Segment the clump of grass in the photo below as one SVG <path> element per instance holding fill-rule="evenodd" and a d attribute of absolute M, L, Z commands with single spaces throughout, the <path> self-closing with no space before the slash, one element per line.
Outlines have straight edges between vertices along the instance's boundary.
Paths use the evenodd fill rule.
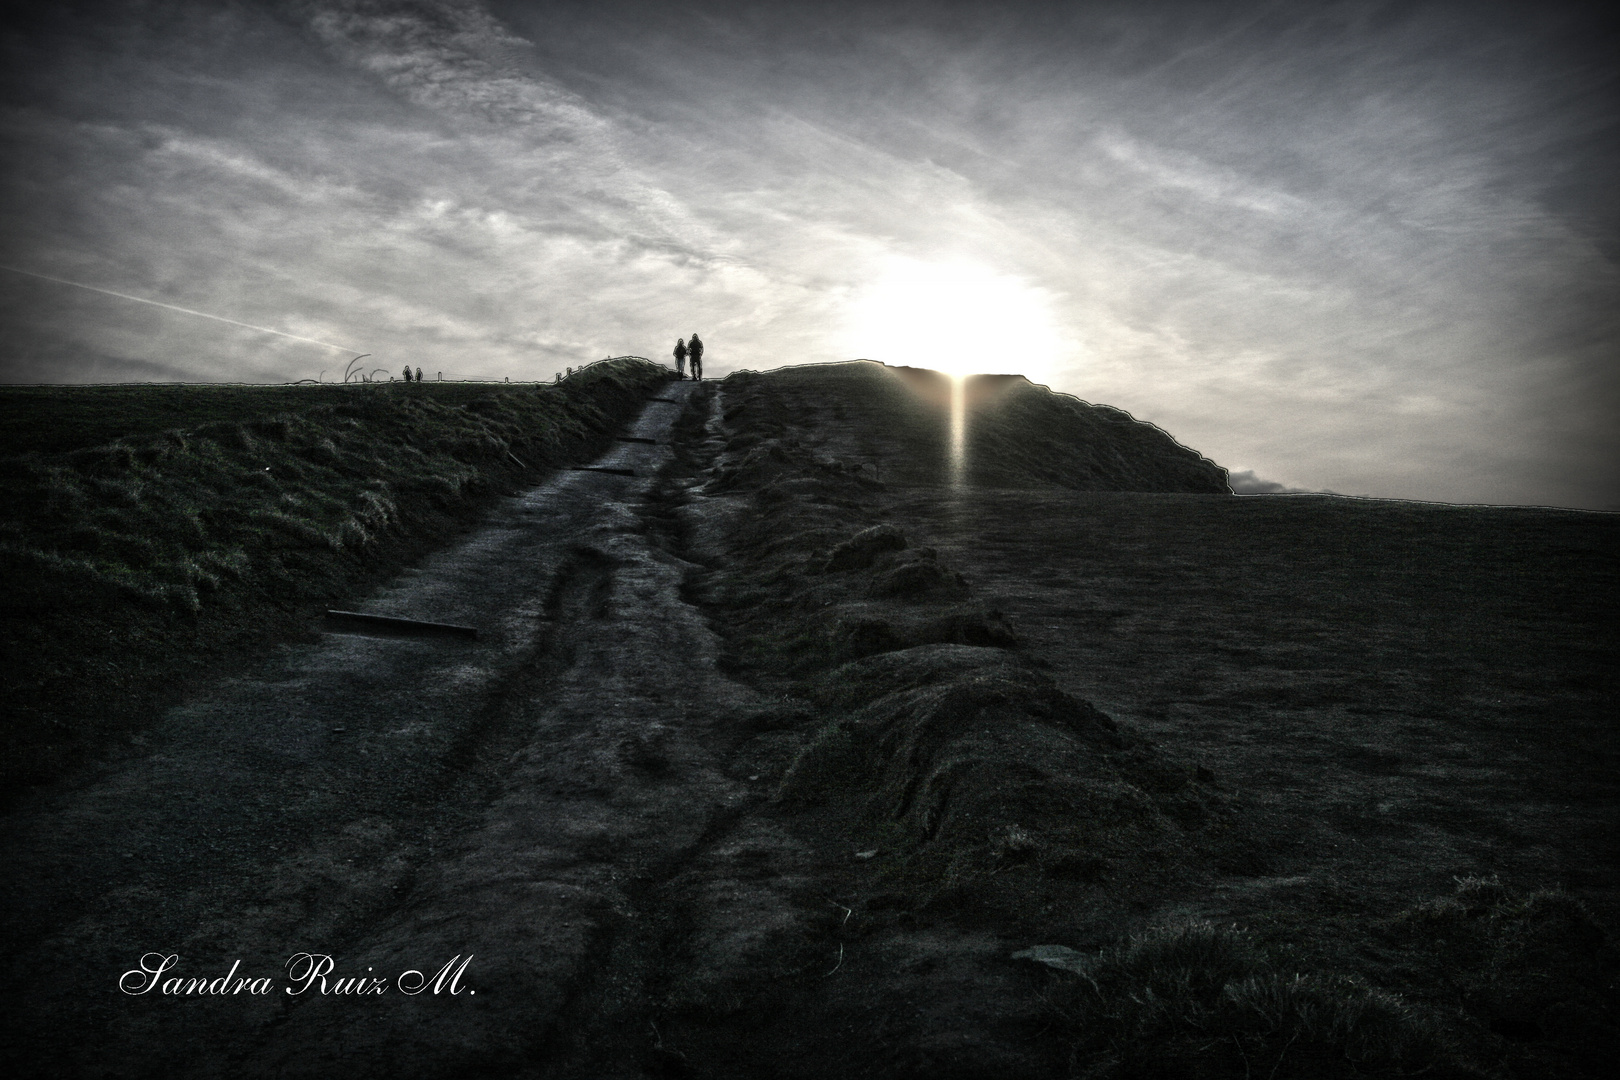
<path fill-rule="evenodd" d="M 1244 930 L 1196 923 L 1151 929 L 1092 956 L 1080 975 L 1064 974 L 1050 997 L 1071 1040 L 1074 1075 L 1091 1078 L 1363 1077 L 1606 1076 L 1620 1047 L 1615 1020 L 1620 1011 L 1616 976 L 1620 969 L 1610 937 L 1579 899 L 1554 888 L 1519 892 L 1494 877 L 1465 877 L 1450 895 L 1417 903 L 1376 929 L 1384 950 L 1397 950 L 1402 960 L 1375 975 L 1383 987 L 1354 972 L 1285 970 Z M 1355 962 L 1342 954 L 1331 965 Z"/>
<path fill-rule="evenodd" d="M 1351 976 L 1285 973 L 1273 970 L 1263 951 L 1240 929 L 1196 923 L 1149 930 L 1101 953 L 1085 975 L 1077 977 L 1053 996 L 1072 1033 L 1074 1073 L 1089 1078 L 1159 1077 L 1167 1080 L 1261 1076 L 1309 1078 L 1470 1074 L 1450 1059 L 1437 1022 L 1402 999 Z"/>
<path fill-rule="evenodd" d="M 1517 1075 L 1606 1076 L 1620 1050 L 1620 956 L 1610 935 L 1579 899 L 1559 889 L 1514 890 L 1493 877 L 1459 878 L 1453 895 L 1420 903 L 1400 913 L 1383 928 L 1387 939 L 1406 953 L 1414 980 L 1443 988 L 1460 1006 L 1477 1039 L 1490 1046 Z"/>

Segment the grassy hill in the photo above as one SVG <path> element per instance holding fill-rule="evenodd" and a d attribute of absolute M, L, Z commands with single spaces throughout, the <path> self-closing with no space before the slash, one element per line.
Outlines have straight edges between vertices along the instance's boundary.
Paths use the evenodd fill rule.
<path fill-rule="evenodd" d="M 314 411 L 354 405 L 360 393 L 410 393 L 413 400 L 458 408 L 482 400 L 496 400 L 495 395 L 533 390 L 536 384 L 500 384 L 468 382 L 354 383 L 269 385 L 229 384 L 127 384 L 72 386 L 0 386 L 0 457 L 31 453 L 56 454 L 211 424 L 253 423 L 277 416 L 304 415 Z"/>
<path fill-rule="evenodd" d="M 482 939 L 514 961 L 482 1029 L 451 1011 L 383 1012 L 357 1075 L 500 1073 L 705 1076 L 1470 1077 L 1602 1076 L 1620 1045 L 1620 958 L 1609 930 L 1620 910 L 1620 865 L 1614 857 L 1620 517 L 1534 508 L 1453 507 L 1319 496 L 1234 497 L 1220 468 L 1151 425 L 1005 376 L 966 380 L 862 362 L 736 374 L 659 409 L 659 468 L 535 493 L 571 511 L 495 519 L 534 548 L 465 579 L 471 606 L 517 605 L 535 644 L 483 698 L 454 689 L 457 656 L 366 642 L 367 666 L 311 665 L 294 758 L 260 754 L 261 724 L 281 707 L 282 672 L 236 699 L 209 682 L 255 651 L 309 634 L 314 611 L 367 591 L 475 521 L 492 498 L 594 453 L 668 374 L 650 364 L 601 365 L 556 387 L 347 387 L 264 414 L 218 388 L 197 388 L 197 422 L 156 427 L 192 389 L 130 388 L 122 420 L 108 397 L 59 395 L 58 426 L 129 424 L 113 442 L 74 439 L 7 458 L 4 625 L 13 786 L 117 744 L 194 685 L 212 709 L 171 720 L 107 782 L 66 783 L 21 803 L 10 822 L 18 893 L 41 930 L 19 969 L 50 955 L 83 1008 L 76 964 L 159 926 L 186 951 L 225 957 L 209 917 L 232 924 L 268 882 L 281 905 L 237 939 L 271 954 L 289 940 L 351 950 Z M 147 1012 L 185 1062 L 213 1064 L 216 1043 L 268 1072 L 353 1051 L 353 1013 L 316 1006 L 258 1029 L 232 1013 Z M 215 835 L 222 811 L 143 804 L 150 774 L 187 793 L 230 772 L 261 809 Z M 86 1035 L 82 1060 L 113 1064 L 128 1050 L 124 1027 Z M 71 1058 L 76 1040 L 58 1034 L 40 1049 Z M 475 716 L 478 744 L 445 753 Z M 34 1007 L 65 1033 L 79 1020 Z M 144 849 L 162 873 L 119 854 Z"/>
<path fill-rule="evenodd" d="M 1021 376 L 983 375 L 963 379 L 960 391 L 966 453 L 960 482 L 981 487 L 1056 487 L 1082 491 L 1120 491 L 1231 494 L 1223 469 L 1155 427 L 1112 407 L 1095 405 L 1033 385 Z M 751 439 L 765 440 L 793 428 L 800 439 L 840 439 L 846 463 L 886 482 L 898 484 L 946 483 L 952 478 L 952 379 L 936 371 L 858 361 L 777 369 L 762 375 L 743 372 L 726 381 L 734 403 L 748 398 L 756 384 L 769 386 L 769 394 L 756 396 L 754 407 L 769 415 L 748 417 Z"/>
<path fill-rule="evenodd" d="M 1050 964 L 1044 1034 L 1014 1027 L 1018 1005 L 1002 1002 L 951 1066 L 962 1076 L 1004 1071 L 1107 1077 L 1598 1076 L 1617 1041 L 1616 950 L 1601 921 L 1614 915 L 1620 878 L 1603 826 L 1614 806 L 1617 564 L 1620 524 L 1613 516 L 1533 509 L 1448 507 L 1317 496 L 1233 498 L 1215 468 L 1155 429 L 1008 378 L 970 381 L 963 470 L 949 464 L 949 387 L 935 374 L 847 364 L 734 376 L 719 387 L 721 424 L 688 431 L 691 453 L 662 496 L 706 568 L 688 587 L 726 639 L 725 670 L 786 704 L 752 719 L 735 770 L 775 779 L 779 820 L 806 849 L 865 853 L 823 873 L 814 890 L 856 913 L 818 940 L 861 955 L 835 999 L 815 981 L 788 988 L 734 960 L 727 994 L 688 992 L 686 1022 L 666 1031 L 721 1075 L 745 1075 L 791 1044 L 844 1074 L 948 1071 L 943 1059 L 914 1060 L 938 1029 L 892 1019 L 918 985 L 907 964 L 1003 993 L 1001 968 L 972 961 L 973 941 L 1023 942 Z M 1068 1063 L 1019 1058 L 1055 1035 Z M 880 1044 L 896 1056 L 867 1066 Z"/>
<path fill-rule="evenodd" d="M 0 390 L 5 456 L 0 463 L 0 555 L 6 574 L 0 600 L 0 652 L 10 716 L 4 730 L 0 792 L 53 776 L 66 764 L 149 720 L 155 709 L 227 657 L 289 635 L 303 635 L 311 612 L 357 594 L 474 521 L 489 498 L 533 481 L 561 463 L 589 459 L 670 373 L 651 363 L 628 360 L 590 366 L 557 385 L 405 383 L 273 387 L 193 386 L 25 387 Z"/>

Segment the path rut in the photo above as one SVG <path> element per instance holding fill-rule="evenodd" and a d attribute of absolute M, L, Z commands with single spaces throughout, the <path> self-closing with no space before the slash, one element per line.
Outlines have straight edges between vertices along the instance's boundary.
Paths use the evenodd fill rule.
<path fill-rule="evenodd" d="M 4 1010 L 11 1059 L 60 1075 L 305 1075 L 341 1067 L 398 1076 L 547 1073 L 561 1067 L 639 1071 L 658 1043 L 636 982 L 646 951 L 642 897 L 728 827 L 752 795 L 718 768 L 714 723 L 752 705 L 753 693 L 716 673 L 714 635 L 679 591 L 688 566 L 653 543 L 637 508 L 671 451 L 666 443 L 679 411 L 655 400 L 605 457 L 504 502 L 479 530 L 371 597 L 363 612 L 475 626 L 477 642 L 327 632 L 318 643 L 285 647 L 247 674 L 173 710 L 149 736 L 145 753 L 93 779 L 39 794 L 5 820 L 0 845 L 11 873 L 4 888 L 10 938 Z M 270 993 L 179 997 L 162 993 L 163 980 L 222 977 L 234 967 L 237 978 L 269 979 Z M 627 1040 L 604 1056 L 578 1036 L 603 1036 L 603 1003 Z M 684 403 L 697 385 L 683 382 L 666 394 Z M 332 968 L 296 995 L 301 976 L 324 967 Z M 144 971 L 175 956 L 160 980 Z"/>

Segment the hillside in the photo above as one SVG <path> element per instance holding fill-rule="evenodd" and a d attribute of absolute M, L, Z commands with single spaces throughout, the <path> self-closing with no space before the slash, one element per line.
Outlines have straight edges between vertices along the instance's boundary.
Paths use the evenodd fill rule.
<path fill-rule="evenodd" d="M 0 800 L 144 728 L 186 681 L 306 630 L 312 613 L 360 594 L 476 521 L 494 498 L 559 466 L 596 455 L 651 389 L 669 381 L 666 370 L 638 360 L 589 367 L 556 386 L 433 383 L 271 387 L 184 385 L 0 388 L 6 455 L 0 458 L 0 554 L 6 573 L 0 597 L 0 686 L 10 706 L 0 754 Z"/>
<path fill-rule="evenodd" d="M 739 752 L 748 767 L 783 776 L 773 801 L 793 809 L 797 835 L 872 858 L 820 874 L 861 919 L 860 994 L 836 1004 L 814 992 L 784 1000 L 756 978 L 737 997 L 757 1002 L 704 1047 L 729 1057 L 770 1000 L 794 1034 L 853 1069 L 839 1047 L 851 1030 L 878 1032 L 906 1051 L 869 1075 L 1064 1071 L 1028 1057 L 1032 1030 L 1056 1022 L 1078 1074 L 1105 1076 L 1281 1076 L 1593 1074 L 1616 1037 L 1613 946 L 1577 895 L 1614 917 L 1620 879 L 1603 823 L 1616 795 L 1614 706 L 1620 642 L 1603 611 L 1620 596 L 1620 521 L 1576 512 L 1427 506 L 1325 497 L 1237 499 L 1210 493 L 1213 468 L 1163 435 L 1010 379 L 978 380 L 965 441 L 968 483 L 952 483 L 941 449 L 948 399 L 936 390 L 897 404 L 879 378 L 938 388 L 928 373 L 823 368 L 732 377 L 680 502 L 707 570 L 693 586 L 728 642 L 727 670 L 806 709 L 794 723 L 767 717 Z M 863 1019 L 917 993 L 916 969 L 976 983 L 977 1005 L 950 1014 L 975 1033 L 945 1048 L 928 1021 L 888 1028 Z M 1054 975 L 1046 1014 L 1003 998 L 1010 973 L 976 950 L 987 933 L 1004 946 L 1061 943 L 1050 961 L 1088 976 Z M 1034 417 L 1026 445 L 1012 419 Z M 1073 459 L 1037 447 L 1083 446 Z M 883 460 L 881 483 L 860 463 Z"/>
<path fill-rule="evenodd" d="M 1157 428 L 1110 407 L 1091 405 L 1031 384 L 1021 376 L 972 376 L 963 381 L 966 482 L 975 486 L 1016 487 L 1052 486 L 1080 491 L 1124 491 L 1229 494 L 1224 470 Z M 936 484 L 951 480 L 951 379 L 937 372 L 860 361 L 774 370 L 763 377 L 743 372 L 727 381 L 740 400 L 759 377 L 766 379 L 771 392 L 762 404 L 770 416 L 750 419 L 750 437 L 764 438 L 791 429 L 811 442 L 839 439 L 839 452 L 849 464 L 871 470 L 871 475 L 896 484 Z"/>
<path fill-rule="evenodd" d="M 481 525 L 353 598 L 358 611 L 476 627 L 477 641 L 322 628 L 197 683 L 117 759 L 21 797 L 0 830 L 8 943 L 2 1053 L 44 1075 L 270 1075 L 635 1077 L 1522 1077 L 1599 1075 L 1620 1044 L 1619 960 L 1608 930 L 1620 906 L 1620 873 L 1609 838 L 1615 800 L 1620 522 L 1605 514 L 1230 495 L 1220 469 L 1152 427 L 1006 377 L 966 383 L 960 457 L 953 453 L 950 385 L 934 374 L 858 362 L 663 385 L 588 471 L 560 471 L 486 503 Z M 272 996 L 183 1001 L 110 990 L 153 948 L 178 957 L 175 975 L 262 974 Z M 386 976 L 376 998 L 284 994 L 298 953 L 330 955 L 334 977 Z M 467 993 L 405 994 L 402 971 L 435 970 L 454 955 Z"/>

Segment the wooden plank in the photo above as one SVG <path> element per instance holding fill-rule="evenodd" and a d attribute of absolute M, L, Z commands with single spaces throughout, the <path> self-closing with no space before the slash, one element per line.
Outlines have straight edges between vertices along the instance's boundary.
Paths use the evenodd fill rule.
<path fill-rule="evenodd" d="M 325 614 L 328 625 L 336 629 L 346 628 L 358 632 L 380 632 L 398 636 L 451 637 L 478 639 L 478 632 L 475 627 L 328 609 Z"/>

